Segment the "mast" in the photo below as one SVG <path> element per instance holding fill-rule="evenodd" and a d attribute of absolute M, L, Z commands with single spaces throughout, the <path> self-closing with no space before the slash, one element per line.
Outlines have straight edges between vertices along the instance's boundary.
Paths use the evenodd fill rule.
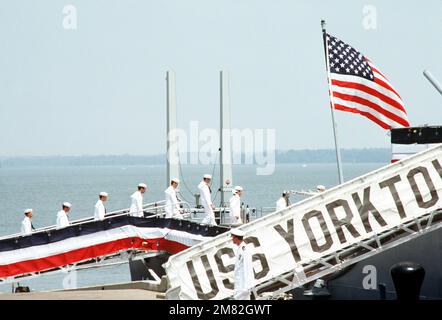
<path fill-rule="evenodd" d="M 339 183 L 340 185 L 344 182 L 340 150 L 337 138 L 337 125 L 336 125 L 334 112 L 335 108 L 334 104 L 332 87 L 331 83 L 330 68 L 329 69 L 328 44 L 327 35 L 325 27 L 326 24 L 324 20 L 321 20 L 321 25 L 323 34 L 323 38 L 326 66 L 330 99 L 331 107 L 331 115 L 335 146 L 337 164 Z"/>
<path fill-rule="evenodd" d="M 424 70 L 423 74 L 427 79 L 435 88 L 442 96 L 442 86 L 434 76 L 428 70 Z"/>
<path fill-rule="evenodd" d="M 232 174 L 232 161 L 231 138 L 231 124 L 229 90 L 229 75 L 227 71 L 220 71 L 220 186 L 221 200 L 220 207 L 227 207 L 227 202 L 231 195 L 233 179 Z"/>
<path fill-rule="evenodd" d="M 171 71 L 167 71 L 166 77 L 167 89 L 167 133 L 167 176 L 166 187 L 168 187 L 172 178 L 180 178 L 179 161 L 178 138 L 176 132 L 177 121 L 176 112 L 176 94 L 175 77 L 175 73 Z"/>

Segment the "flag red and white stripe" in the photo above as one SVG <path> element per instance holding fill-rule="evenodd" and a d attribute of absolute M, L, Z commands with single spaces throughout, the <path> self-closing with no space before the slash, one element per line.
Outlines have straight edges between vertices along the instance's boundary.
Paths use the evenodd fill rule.
<path fill-rule="evenodd" d="M 327 34 L 324 34 L 329 70 L 332 97 L 332 101 L 335 109 L 360 114 L 366 117 L 379 125 L 385 129 L 408 127 L 409 123 L 402 99 L 383 73 L 367 58 L 347 44 L 336 38 Z"/>

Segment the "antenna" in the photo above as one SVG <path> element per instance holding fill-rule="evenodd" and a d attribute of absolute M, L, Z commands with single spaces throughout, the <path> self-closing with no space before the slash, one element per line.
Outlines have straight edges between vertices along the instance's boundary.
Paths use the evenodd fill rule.
<path fill-rule="evenodd" d="M 227 206 L 227 202 L 232 189 L 232 161 L 231 138 L 230 100 L 229 99 L 229 76 L 227 71 L 220 71 L 220 163 L 221 161 L 220 168 L 221 207 Z"/>
<path fill-rule="evenodd" d="M 423 74 L 431 84 L 435 87 L 438 92 L 442 95 L 442 86 L 434 76 L 428 70 L 424 70 L 423 73 Z"/>
<path fill-rule="evenodd" d="M 176 94 L 175 77 L 175 73 L 171 71 L 167 71 L 166 79 L 167 85 L 167 148 L 166 152 L 167 156 L 167 181 L 166 187 L 168 187 L 172 178 L 180 178 L 179 163 L 178 138 L 176 134 L 177 119 L 176 114 Z"/>

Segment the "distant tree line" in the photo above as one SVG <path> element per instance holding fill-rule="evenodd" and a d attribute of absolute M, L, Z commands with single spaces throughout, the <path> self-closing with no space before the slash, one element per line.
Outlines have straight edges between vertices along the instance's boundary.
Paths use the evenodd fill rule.
<path fill-rule="evenodd" d="M 164 164 L 166 159 L 165 155 L 145 156 L 123 155 L 98 155 L 94 156 L 88 155 L 84 155 L 80 156 L 35 156 L 15 157 L 11 157 L 0 159 L 0 163 L 2 167 L 17 167 L 40 166 L 96 166 L 101 165 L 105 166 L 120 165 L 128 166 L 135 165 L 149 165 Z"/>
<path fill-rule="evenodd" d="M 102 155 L 62 156 L 38 156 L 6 157 L 0 158 L 0 167 L 18 167 L 41 166 L 107 166 L 120 165 L 124 166 L 139 165 L 164 165 L 166 161 L 166 155 L 161 155 L 144 156 L 128 155 Z M 307 149 L 301 150 L 276 151 L 276 163 L 331 163 L 336 161 L 335 149 L 320 149 L 314 150 Z M 388 163 L 391 158 L 391 153 L 390 149 L 384 148 L 369 148 L 365 149 L 341 149 L 342 162 L 349 163 Z"/>
<path fill-rule="evenodd" d="M 312 150 L 306 149 L 304 150 L 300 150 L 278 151 L 276 155 L 277 163 L 330 163 L 336 161 L 336 154 L 334 149 L 322 149 Z M 391 150 L 387 148 L 369 148 L 365 149 L 342 149 L 341 154 L 342 162 L 351 163 L 381 163 L 390 162 L 391 156 Z"/>

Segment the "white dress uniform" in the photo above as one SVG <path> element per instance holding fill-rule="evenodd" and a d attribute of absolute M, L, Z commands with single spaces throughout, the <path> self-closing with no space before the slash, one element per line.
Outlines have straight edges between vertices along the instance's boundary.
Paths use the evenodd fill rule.
<path fill-rule="evenodd" d="M 233 224 L 242 224 L 241 213 L 241 203 L 240 196 L 236 194 L 230 198 L 229 202 L 230 218 L 230 222 Z"/>
<path fill-rule="evenodd" d="M 177 197 L 175 188 L 172 187 L 174 186 L 169 186 L 165 191 L 165 210 L 166 214 L 165 217 L 168 218 L 182 218 L 182 217 L 180 213 L 180 209 L 179 202 Z"/>
<path fill-rule="evenodd" d="M 283 197 L 281 197 L 276 203 L 276 211 L 277 211 L 287 208 L 287 202 L 285 198 Z"/>
<path fill-rule="evenodd" d="M 70 223 L 69 222 L 68 217 L 65 211 L 64 210 L 60 210 L 57 214 L 57 218 L 56 225 L 57 228 L 63 228 L 69 226 Z"/>
<path fill-rule="evenodd" d="M 234 300 L 250 300 L 250 290 L 254 285 L 254 274 L 252 261 L 252 257 L 246 246 L 243 241 L 238 247 L 236 254 L 236 261 L 234 271 Z"/>
<path fill-rule="evenodd" d="M 143 208 L 143 196 L 141 192 L 139 191 L 135 191 L 131 196 L 132 204 L 131 202 L 130 210 L 130 214 L 135 217 L 144 217 Z"/>
<path fill-rule="evenodd" d="M 24 235 L 28 235 L 32 233 L 32 225 L 31 220 L 30 218 L 26 216 L 23 220 L 21 226 L 21 233 Z"/>
<path fill-rule="evenodd" d="M 202 221 L 203 224 L 216 225 L 215 216 L 213 210 L 211 206 L 214 203 L 212 203 L 210 191 L 208 186 L 206 182 L 202 181 L 198 186 L 198 188 L 200 192 L 201 203 L 204 208 L 205 213 L 205 217 Z"/>
<path fill-rule="evenodd" d="M 102 200 L 100 198 L 95 205 L 94 214 L 94 220 L 103 220 L 105 216 L 105 212 L 106 212 L 104 204 Z"/>

